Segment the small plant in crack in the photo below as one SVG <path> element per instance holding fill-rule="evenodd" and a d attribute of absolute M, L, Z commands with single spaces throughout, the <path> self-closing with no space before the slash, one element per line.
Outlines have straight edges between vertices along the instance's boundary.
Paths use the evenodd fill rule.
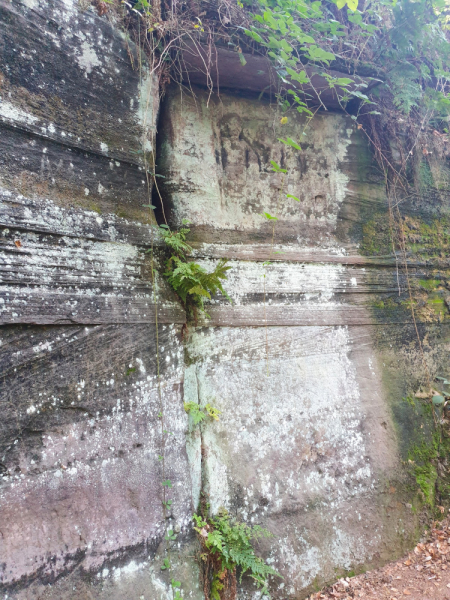
<path fill-rule="evenodd" d="M 213 271 L 208 273 L 200 264 L 187 260 L 192 251 L 192 247 L 186 242 L 186 237 L 191 229 L 184 227 L 177 231 L 173 231 L 166 225 L 160 225 L 159 230 L 166 244 L 171 251 L 171 255 L 166 262 L 166 270 L 164 274 L 168 281 L 183 303 L 189 316 L 196 317 L 196 311 L 199 310 L 207 316 L 204 305 L 205 299 L 209 299 L 219 291 L 231 302 L 231 300 L 222 285 L 222 281 L 227 279 L 227 271 L 232 267 L 226 266 L 228 261 L 224 259 L 219 260 Z M 183 225 L 187 225 L 189 221 L 183 220 Z"/>
<path fill-rule="evenodd" d="M 219 416 L 222 412 L 210 404 L 206 404 L 204 408 L 200 407 L 200 405 L 194 402 L 188 402 L 184 403 L 184 407 L 185 411 L 189 414 L 192 419 L 194 425 L 197 425 L 205 420 L 208 416 L 213 419 L 217 421 L 219 420 Z"/>
<path fill-rule="evenodd" d="M 225 509 L 220 509 L 215 517 L 209 518 L 205 516 L 193 514 L 194 528 L 197 533 L 201 548 L 201 556 L 203 567 L 204 592 L 206 600 L 235 600 L 237 596 L 237 582 L 241 583 L 244 575 L 248 574 L 254 581 L 261 594 L 269 597 L 268 586 L 270 576 L 281 577 L 279 573 L 261 558 L 257 556 L 251 542 L 263 538 L 273 536 L 269 531 L 258 526 L 251 527 L 246 524 L 233 520 Z"/>

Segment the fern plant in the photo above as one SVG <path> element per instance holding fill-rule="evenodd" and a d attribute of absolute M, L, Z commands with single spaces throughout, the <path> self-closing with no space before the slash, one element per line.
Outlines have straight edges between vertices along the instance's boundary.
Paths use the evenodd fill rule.
<path fill-rule="evenodd" d="M 174 255 L 167 261 L 166 265 L 167 269 L 165 273 L 169 283 L 173 288 L 186 306 L 192 304 L 204 312 L 204 304 L 205 298 L 210 299 L 212 295 L 220 291 L 225 297 L 229 298 L 222 286 L 222 280 L 227 279 L 226 271 L 231 268 L 226 266 L 227 260 L 222 258 L 212 272 L 208 273 L 203 267 L 196 263 L 192 262 L 186 262 L 181 258 Z"/>
<path fill-rule="evenodd" d="M 186 241 L 186 236 L 190 231 L 190 229 L 184 227 L 177 231 L 171 231 L 168 225 L 160 225 L 159 228 L 160 233 L 166 244 L 177 257 L 185 257 L 192 252 L 192 248 Z M 183 224 L 188 224 L 187 220 L 183 220 Z"/>
<path fill-rule="evenodd" d="M 188 262 L 188 257 L 192 251 L 192 247 L 185 241 L 190 229 L 184 227 L 177 231 L 171 231 L 167 225 L 161 225 L 159 229 L 164 241 L 171 251 L 171 256 L 166 262 L 166 270 L 164 274 L 168 281 L 183 303 L 188 313 L 195 313 L 196 309 L 201 310 L 207 316 L 204 306 L 205 299 L 209 299 L 219 291 L 231 302 L 231 300 L 222 285 L 222 281 L 227 279 L 227 272 L 231 267 L 227 266 L 227 259 L 221 259 L 212 272 L 207 272 L 200 264 L 193 262 Z M 183 220 L 183 225 L 187 224 L 187 220 Z"/>
<path fill-rule="evenodd" d="M 234 600 L 237 596 L 237 571 L 239 571 L 239 582 L 241 582 L 244 575 L 248 573 L 262 594 L 270 597 L 268 592 L 269 576 L 282 577 L 275 569 L 265 563 L 263 559 L 257 556 L 250 541 L 272 536 L 270 532 L 258 526 L 251 527 L 243 523 L 233 521 L 225 509 L 221 509 L 216 517 L 205 520 L 201 515 L 193 515 L 195 523 L 194 528 L 198 534 L 202 549 L 201 557 L 205 565 L 204 590 L 206 600 Z"/>

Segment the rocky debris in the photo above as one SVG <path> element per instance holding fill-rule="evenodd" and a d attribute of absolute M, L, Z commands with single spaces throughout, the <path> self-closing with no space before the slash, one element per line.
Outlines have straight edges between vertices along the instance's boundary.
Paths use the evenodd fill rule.
<path fill-rule="evenodd" d="M 399 600 L 406 597 L 410 600 L 450 600 L 450 519 L 448 516 L 443 522 L 433 522 L 428 536 L 413 549 L 408 555 L 397 561 L 388 564 L 381 568 L 353 577 L 341 578 L 337 583 L 309 596 L 308 600 L 330 600 L 338 598 L 345 600 L 351 600 L 355 598 L 374 599 Z"/>

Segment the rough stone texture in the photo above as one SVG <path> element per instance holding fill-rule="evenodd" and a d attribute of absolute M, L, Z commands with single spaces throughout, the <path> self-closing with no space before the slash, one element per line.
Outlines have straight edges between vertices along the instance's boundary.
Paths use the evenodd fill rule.
<path fill-rule="evenodd" d="M 76 0 L 0 2 L 0 135 L 2 151 L 0 161 L 0 372 L 1 376 L 0 471 L 0 595 L 1 599 L 110 599 L 139 598 L 165 600 L 172 598 L 169 575 L 159 570 L 164 557 L 163 476 L 161 464 L 162 430 L 166 429 L 166 477 L 174 482 L 167 497 L 174 500 L 166 525 L 180 532 L 171 554 L 192 598 L 200 598 L 190 522 L 193 509 L 186 445 L 187 416 L 183 408 L 183 349 L 180 336 L 185 314 L 154 262 L 156 288 L 152 284 L 151 247 L 161 246 L 148 209 L 149 196 L 142 164 L 143 152 L 152 153 L 159 97 L 145 64 L 142 78 L 132 64 L 138 53 L 106 16 L 100 19 L 93 8 L 82 9 Z M 157 359 L 159 350 L 161 399 L 158 392 Z"/>
<path fill-rule="evenodd" d="M 155 327 L 114 326 L 94 328 L 4 329 L 2 333 L 2 377 L 8 377 L 8 386 L 3 400 L 2 441 L 4 475 L 1 496 L 3 521 L 2 530 L 2 584 L 13 589 L 36 579 L 50 583 L 63 573 L 69 573 L 76 568 L 87 572 L 99 569 L 114 576 L 113 567 L 125 567 L 130 558 L 141 562 L 154 556 L 163 535 L 161 469 L 158 459 L 161 443 L 160 409 L 153 356 Z M 165 407 L 165 427 L 173 433 L 166 449 L 167 477 L 174 479 L 174 521 L 183 529 L 188 527 L 192 508 L 184 451 L 186 420 L 180 397 L 183 367 L 179 331 L 175 326 L 161 326 L 160 337 L 167 365 L 162 374 L 163 400 Z"/>
<path fill-rule="evenodd" d="M 139 62 L 139 52 L 120 30 L 111 26 L 110 19 L 100 18 L 87 2 L 84 6 L 76 0 L 15 0 L 11 2 L 4 0 L 0 3 L 0 19 L 2 34 L 0 40 L 0 72 L 2 101 L 0 105 L 0 120 L 5 124 L 69 146 L 135 164 L 145 151 L 153 151 L 153 139 L 155 131 L 155 119 L 159 101 L 154 78 L 144 72 L 141 79 L 139 69 L 131 67 Z"/>
<path fill-rule="evenodd" d="M 369 328 L 325 327 L 290 327 L 201 329 L 193 334 L 189 349 L 197 380 L 198 401 L 202 406 L 209 402 L 222 411 L 220 422 L 208 426 L 203 433 L 205 487 L 214 512 L 223 505 L 245 522 L 264 524 L 277 536 L 267 549 L 269 559 L 284 576 L 286 581 L 275 587 L 277 598 L 295 597 L 315 582 L 332 579 L 336 570 L 350 570 L 359 564 L 388 559 L 410 541 L 412 515 L 389 490 L 399 477 L 399 458 L 390 412 L 384 400 L 379 367 L 373 352 Z"/>
<path fill-rule="evenodd" d="M 135 69 L 140 54 L 109 18 L 71 0 L 0 0 L 0 203 L 1 297 L 0 362 L 2 419 L 0 425 L 0 588 L 3 599 L 169 600 L 171 575 L 182 581 L 185 598 L 202 598 L 190 519 L 203 487 L 215 511 L 223 504 L 237 517 L 266 526 L 276 535 L 259 549 L 286 577 L 272 586 L 276 598 L 302 598 L 312 586 L 345 571 L 396 556 L 414 537 L 415 520 L 408 505 L 414 494 L 405 489 L 400 457 L 405 457 L 414 424 L 401 397 L 420 380 L 423 369 L 409 312 L 405 307 L 406 280 L 397 256 L 366 251 L 379 236 L 373 223 L 386 208 L 384 185 L 372 162 L 364 137 L 350 118 L 338 113 L 318 113 L 310 123 L 291 113 L 286 127 L 269 101 L 228 93 L 215 97 L 198 88 L 194 99 L 169 88 L 160 118 L 158 164 L 167 211 L 174 226 L 189 218 L 196 259 L 209 268 L 221 256 L 232 259 L 227 289 L 234 304 L 219 295 L 209 303 L 210 320 L 201 319 L 186 338 L 184 311 L 161 274 L 161 242 L 153 229 L 143 157 L 153 158 L 159 97 L 150 71 Z M 417 315 L 422 338 L 441 342 L 426 354 L 432 372 L 447 373 L 450 334 L 446 309 Z M 173 546 L 174 573 L 159 570 L 164 557 L 161 454 L 163 429 L 166 434 L 166 477 L 172 481 L 169 526 L 180 534 Z M 182 400 L 215 404 L 222 412 L 220 422 L 189 430 Z M 410 276 L 416 287 L 432 273 L 428 257 L 416 255 L 410 262 Z M 247 581 L 239 592 L 240 600 L 259 597 Z M 289 135 L 303 146 L 301 153 L 277 141 Z M 271 159 L 289 172 L 285 175 L 271 171 Z M 267 222 L 264 211 L 278 218 Z"/>
<path fill-rule="evenodd" d="M 206 307 L 211 319 L 201 319 L 188 340 L 189 365 L 185 374 L 185 399 L 204 405 L 209 402 L 222 411 L 220 422 L 205 425 L 201 433 L 190 432 L 188 450 L 195 498 L 202 485 L 215 512 L 223 505 L 239 518 L 268 527 L 277 537 L 260 548 L 285 577 L 272 585 L 275 598 L 302 598 L 309 590 L 341 573 L 397 557 L 413 542 L 418 521 L 411 510 L 415 489 L 407 489 L 403 464 L 413 424 L 401 399 L 424 373 L 410 311 L 405 308 L 407 282 L 397 256 L 362 256 L 366 222 L 387 209 L 384 185 L 377 174 L 362 134 L 350 119 L 340 114 L 317 114 L 310 124 L 290 113 L 288 125 L 280 126 L 280 114 L 268 102 L 224 93 L 217 99 L 197 89 L 195 101 L 172 89 L 163 107 L 158 162 L 173 224 L 179 225 L 183 218 L 191 219 L 196 261 L 211 268 L 218 258 L 232 258 L 226 289 L 232 302 L 218 294 Z M 442 326 L 440 344 L 435 352 L 436 364 L 445 365 L 449 329 Z M 410 261 L 410 284 L 431 271 L 417 257 Z M 303 151 L 291 149 L 277 140 L 289 136 L 302 145 Z M 251 586 L 243 585 L 240 598 L 256 598 Z M 289 172 L 285 175 L 271 171 L 271 159 Z M 269 222 L 261 214 L 265 211 L 278 218 Z M 294 194 L 301 202 L 286 197 Z"/>
<path fill-rule="evenodd" d="M 182 49 L 181 73 L 186 84 L 190 85 L 195 84 L 207 87 L 216 93 L 225 90 L 244 93 L 252 92 L 276 95 L 279 90 L 278 86 L 279 80 L 277 72 L 269 57 L 254 53 L 242 52 L 246 64 L 241 64 L 241 56 L 234 50 L 212 45 L 208 47 L 198 43 L 192 44 L 191 40 L 185 40 Z M 291 82 L 292 89 L 302 90 L 312 106 L 325 106 L 340 110 L 341 106 L 336 88 L 330 88 L 326 79 L 313 68 L 306 66 L 306 71 L 313 85 L 302 85 Z M 330 75 L 337 78 L 346 76 L 346 73 L 330 70 Z M 368 84 L 369 80 L 359 77 L 358 81 Z"/>
<path fill-rule="evenodd" d="M 156 298 L 152 283 L 152 264 L 155 260 L 150 250 L 126 242 L 128 229 L 136 241 L 143 230 L 142 241 L 151 244 L 152 228 L 115 218 L 111 215 L 103 217 L 87 211 L 67 211 L 47 201 L 33 202 L 3 191 L 5 209 L 3 219 L 10 227 L 3 228 L 0 243 L 3 255 L 0 263 L 0 279 L 2 286 L 0 293 L 0 323 L 37 323 L 46 324 L 79 323 L 93 324 L 104 323 L 131 323 L 140 322 L 155 323 L 155 310 L 161 323 L 185 323 L 185 314 L 166 282 L 155 272 Z M 69 229 L 70 235 L 61 235 Z M 43 231 L 57 231 L 53 233 L 40 233 Z"/>
<path fill-rule="evenodd" d="M 172 222 L 178 226 L 184 217 L 191 221 L 195 240 L 206 242 L 233 242 L 258 241 L 279 243 L 288 241 L 304 249 L 310 247 L 340 248 L 349 244 L 345 231 L 345 219 L 338 224 L 338 216 L 343 214 L 354 223 L 366 203 L 372 212 L 385 206 L 384 184 L 374 173 L 363 138 L 357 131 L 351 119 L 340 114 L 317 114 L 311 122 L 290 112 L 288 124 L 280 125 L 280 114 L 266 101 L 257 101 L 223 93 L 219 98 L 200 93 L 195 101 L 172 88 L 162 109 L 157 165 L 165 177 L 161 186 L 167 196 Z M 277 142 L 277 138 L 284 138 L 288 136 L 301 145 L 303 152 Z M 287 174 L 273 172 L 271 161 L 288 170 Z M 278 219 L 276 225 L 264 217 L 265 212 Z M 358 168 L 365 168 L 363 183 Z M 301 201 L 285 197 L 289 193 Z"/>

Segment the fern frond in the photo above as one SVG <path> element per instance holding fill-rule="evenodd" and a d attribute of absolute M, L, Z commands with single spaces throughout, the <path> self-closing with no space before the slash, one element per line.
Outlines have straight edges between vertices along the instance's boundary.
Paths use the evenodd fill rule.
<path fill-rule="evenodd" d="M 204 299 L 209 299 L 219 291 L 231 301 L 223 288 L 221 280 L 225 280 L 227 277 L 226 273 L 231 267 L 226 266 L 227 260 L 221 259 L 213 271 L 209 273 L 200 265 L 194 262 L 186 262 L 184 258 L 174 255 L 167 261 L 165 274 L 170 284 L 180 297 L 184 304 L 188 304 L 188 297 L 192 304 L 204 312 Z"/>

